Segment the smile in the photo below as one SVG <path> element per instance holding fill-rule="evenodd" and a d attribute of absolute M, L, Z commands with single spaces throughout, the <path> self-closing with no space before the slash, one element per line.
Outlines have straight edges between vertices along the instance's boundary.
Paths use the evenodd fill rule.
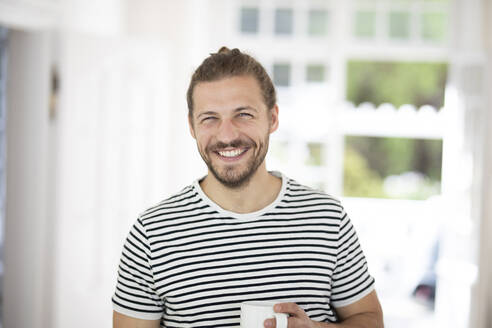
<path fill-rule="evenodd" d="M 218 151 L 218 154 L 223 157 L 230 158 L 238 157 L 239 156 L 248 150 L 245 148 L 243 149 L 237 149 L 222 151 Z"/>

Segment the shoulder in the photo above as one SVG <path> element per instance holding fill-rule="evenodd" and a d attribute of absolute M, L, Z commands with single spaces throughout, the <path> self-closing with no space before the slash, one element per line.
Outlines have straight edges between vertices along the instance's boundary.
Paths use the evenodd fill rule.
<path fill-rule="evenodd" d="M 186 213 L 192 213 L 197 210 L 203 209 L 204 205 L 200 196 L 194 185 L 192 184 L 187 186 L 180 191 L 152 206 L 146 209 L 139 215 L 138 220 L 144 227 L 157 221 L 161 222 L 167 219 L 172 219 L 183 215 Z"/>
<path fill-rule="evenodd" d="M 286 178 L 286 188 L 279 207 L 293 211 L 302 211 L 305 213 L 318 213 L 318 215 L 322 214 L 328 218 L 340 221 L 345 216 L 345 212 L 339 200 L 323 191 L 315 189 L 300 183 L 293 179 Z"/>

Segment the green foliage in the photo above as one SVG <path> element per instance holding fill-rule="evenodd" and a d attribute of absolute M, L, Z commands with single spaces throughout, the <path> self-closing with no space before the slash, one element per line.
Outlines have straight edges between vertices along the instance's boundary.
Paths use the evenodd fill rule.
<path fill-rule="evenodd" d="M 358 61 L 348 61 L 347 74 L 347 99 L 357 105 L 363 102 L 370 102 L 376 105 L 383 103 L 390 103 L 397 107 L 406 104 L 412 104 L 418 107 L 428 104 L 440 109 L 444 102 L 444 92 L 447 75 L 447 63 L 401 62 L 392 62 Z"/>
<path fill-rule="evenodd" d="M 440 192 L 442 153 L 442 140 L 432 140 L 397 138 L 364 137 L 358 136 L 346 136 L 345 143 L 344 184 L 344 192 L 345 196 L 362 197 L 373 197 L 386 198 L 391 197 L 384 192 L 383 185 L 385 179 L 390 176 L 403 174 L 407 172 L 419 172 L 426 178 L 416 189 L 409 193 L 392 197 L 414 199 L 425 199 Z"/>
<path fill-rule="evenodd" d="M 442 153 L 442 140 L 429 140 L 398 138 L 383 138 L 346 136 L 346 144 L 344 178 L 344 192 L 347 196 L 370 197 L 390 197 L 384 193 L 383 182 L 390 176 L 401 176 L 402 180 L 393 179 L 390 181 L 402 181 L 402 189 L 387 191 L 396 198 L 424 199 L 439 192 L 441 177 Z M 370 102 L 377 106 L 383 103 L 390 103 L 397 107 L 406 104 L 412 104 L 418 107 L 425 105 L 431 105 L 439 109 L 444 105 L 444 92 L 447 75 L 447 65 L 443 63 L 354 61 L 348 61 L 347 72 L 347 99 L 358 105 L 363 102 Z M 438 38 L 440 33 L 435 26 L 429 26 L 428 30 L 436 34 L 428 36 Z M 403 174 L 407 172 L 417 172 L 413 175 Z"/>
<path fill-rule="evenodd" d="M 357 151 L 347 146 L 345 150 L 344 167 L 344 195 L 350 197 L 367 197 L 380 198 L 385 197 L 383 190 L 383 182 L 380 176 L 374 171 L 370 169 L 365 158 L 360 155 Z"/>
<path fill-rule="evenodd" d="M 307 144 L 309 153 L 307 160 L 306 158 L 306 165 L 319 166 L 323 165 L 323 144 L 321 143 L 312 142 Z"/>
<path fill-rule="evenodd" d="M 442 140 L 433 140 L 398 138 L 364 137 L 357 136 L 346 136 L 345 141 L 347 146 L 357 151 L 362 156 L 367 159 L 369 167 L 383 177 L 399 174 L 410 171 L 420 172 L 433 180 L 441 181 L 442 145 Z"/>
<path fill-rule="evenodd" d="M 412 157 L 412 163 L 411 167 L 415 170 L 413 171 L 421 172 L 427 176 L 432 181 L 441 181 L 442 163 L 442 140 L 433 140 L 413 139 L 414 145 L 414 153 Z"/>

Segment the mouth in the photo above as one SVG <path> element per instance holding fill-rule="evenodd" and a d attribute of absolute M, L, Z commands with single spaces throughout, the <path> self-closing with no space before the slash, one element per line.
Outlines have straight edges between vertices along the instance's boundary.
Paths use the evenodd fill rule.
<path fill-rule="evenodd" d="M 249 148 L 234 148 L 236 149 L 232 149 L 216 151 L 215 152 L 222 160 L 229 161 L 234 161 L 239 159 L 247 152 Z"/>

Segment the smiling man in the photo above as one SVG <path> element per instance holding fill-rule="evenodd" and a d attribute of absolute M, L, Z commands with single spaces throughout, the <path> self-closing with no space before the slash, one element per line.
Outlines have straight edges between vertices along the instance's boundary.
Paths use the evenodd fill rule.
<path fill-rule="evenodd" d="M 113 299 L 113 326 L 117 328 L 138 327 L 238 327 L 240 322 L 240 303 L 251 300 L 271 300 L 277 303 L 275 311 L 289 314 L 288 328 L 315 327 L 383 327 L 382 311 L 374 289 L 374 280 L 369 274 L 365 258 L 350 220 L 339 201 L 330 196 L 302 185 L 278 172 L 267 172 L 265 161 L 270 134 L 278 128 L 278 110 L 274 86 L 264 68 L 249 55 L 223 47 L 218 53 L 210 55 L 193 74 L 187 94 L 190 132 L 196 141 L 198 150 L 208 168 L 208 174 L 176 194 L 142 213 L 130 231 L 122 253 L 116 290 Z M 264 327 L 275 327 L 275 321 L 269 319 L 264 322 Z"/>

